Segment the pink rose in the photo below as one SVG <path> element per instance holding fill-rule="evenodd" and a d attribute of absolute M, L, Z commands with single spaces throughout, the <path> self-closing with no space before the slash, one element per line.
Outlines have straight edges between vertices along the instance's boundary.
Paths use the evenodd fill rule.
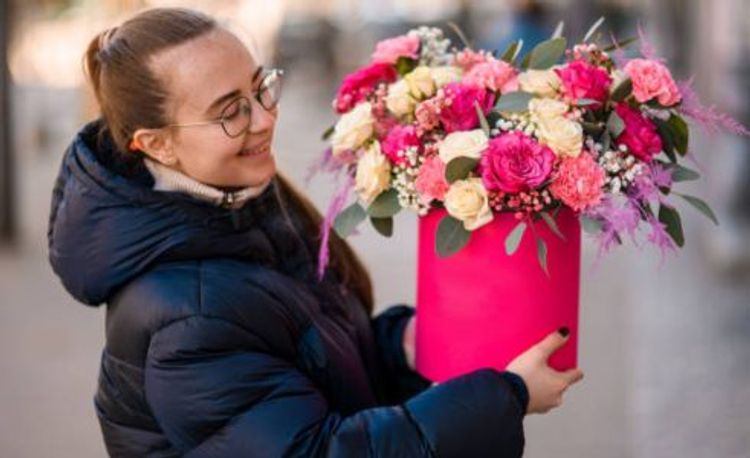
<path fill-rule="evenodd" d="M 414 59 L 418 57 L 420 42 L 419 38 L 416 36 L 403 35 L 398 37 L 387 39 L 380 42 L 376 45 L 376 49 L 372 56 L 372 63 L 380 63 L 394 65 L 400 57 L 406 57 Z"/>
<path fill-rule="evenodd" d="M 575 211 L 580 211 L 595 205 L 599 203 L 603 195 L 602 187 L 605 181 L 605 175 L 603 170 L 594 160 L 590 154 L 584 152 L 576 157 L 566 158 L 561 162 L 549 188 L 553 195 Z"/>
<path fill-rule="evenodd" d="M 420 200 L 427 205 L 434 199 L 443 201 L 446 193 L 450 186 L 445 178 L 446 165 L 437 155 L 427 157 L 420 168 L 415 183 L 415 187 L 420 196 Z"/>
<path fill-rule="evenodd" d="M 341 114 L 347 112 L 360 102 L 373 93 L 378 84 L 382 82 L 389 83 L 394 81 L 398 78 L 398 74 L 395 68 L 390 65 L 384 64 L 372 64 L 348 75 L 343 81 L 338 91 L 334 105 L 337 112 Z"/>
<path fill-rule="evenodd" d="M 515 68 L 506 62 L 492 58 L 484 62 L 476 64 L 465 75 L 463 79 L 463 83 L 487 88 L 492 91 L 504 93 L 518 90 L 517 72 Z"/>
<path fill-rule="evenodd" d="M 446 132 L 449 133 L 457 131 L 462 131 L 474 129 L 479 125 L 479 119 L 474 103 L 478 102 L 480 107 L 485 115 L 489 113 L 494 105 L 495 97 L 493 93 L 488 91 L 481 87 L 466 85 L 459 83 L 450 83 L 443 88 L 446 100 L 445 105 L 440 112 L 440 119 Z"/>
<path fill-rule="evenodd" d="M 640 110 L 632 108 L 626 103 L 622 102 L 615 107 L 615 111 L 625 123 L 625 129 L 616 140 L 617 143 L 626 145 L 632 154 L 643 161 L 650 162 L 654 155 L 658 154 L 662 149 L 663 145 L 661 139 L 653 122 L 641 114 Z"/>
<path fill-rule="evenodd" d="M 419 147 L 420 145 L 415 126 L 411 125 L 404 126 L 402 125 L 397 125 L 390 130 L 384 139 L 381 144 L 382 152 L 389 158 L 392 163 L 400 165 L 406 162 L 406 156 L 399 156 L 398 153 L 410 147 Z"/>
<path fill-rule="evenodd" d="M 490 141 L 487 149 L 480 159 L 480 171 L 484 185 L 488 190 L 501 191 L 508 193 L 514 193 L 531 190 L 538 187 L 547 179 L 551 172 L 556 155 L 547 147 L 540 144 L 530 137 L 520 132 L 512 132 L 496 137 Z"/>
<path fill-rule="evenodd" d="M 600 102 L 604 102 L 608 97 L 612 79 L 606 70 L 579 59 L 572 62 L 561 69 L 556 69 L 555 71 L 561 79 L 564 93 L 567 98 L 574 102 L 580 99 L 590 99 Z"/>
<path fill-rule="evenodd" d="M 682 98 L 679 90 L 669 70 L 660 61 L 645 59 L 633 59 L 628 62 L 624 68 L 624 70 L 632 80 L 633 86 L 633 94 L 638 102 L 644 103 L 656 97 L 660 105 L 666 107 L 670 107 L 680 102 Z"/>

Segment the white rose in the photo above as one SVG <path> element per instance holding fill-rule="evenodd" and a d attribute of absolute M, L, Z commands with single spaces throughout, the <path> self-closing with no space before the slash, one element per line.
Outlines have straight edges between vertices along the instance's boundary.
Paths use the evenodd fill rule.
<path fill-rule="evenodd" d="M 397 116 L 403 116 L 412 113 L 416 106 L 416 100 L 411 96 L 409 87 L 406 81 L 403 79 L 389 86 L 386 98 L 386 105 L 389 110 Z"/>
<path fill-rule="evenodd" d="M 533 118 L 538 122 L 540 122 L 546 119 L 551 119 L 561 117 L 569 111 L 569 106 L 564 102 L 549 98 L 533 98 L 529 103 L 529 110 Z"/>
<path fill-rule="evenodd" d="M 432 78 L 438 88 L 441 88 L 450 83 L 462 81 L 461 80 L 463 76 L 463 72 L 461 68 L 452 66 L 431 67 L 431 72 Z"/>
<path fill-rule="evenodd" d="M 363 144 L 373 135 L 374 127 L 374 119 L 371 112 L 372 107 L 369 101 L 358 105 L 352 110 L 341 117 L 335 126 L 332 138 L 332 152 L 334 156 L 348 150 L 354 151 Z"/>
<path fill-rule="evenodd" d="M 482 183 L 481 178 L 473 177 L 465 180 L 460 180 L 453 182 L 445 195 L 445 207 L 448 213 L 455 218 L 463 222 L 464 228 L 467 230 L 472 231 L 492 221 L 493 215 L 489 203 L 487 192 Z"/>
<path fill-rule="evenodd" d="M 522 91 L 532 93 L 544 97 L 551 97 L 555 96 L 561 85 L 561 81 L 555 71 L 551 69 L 549 70 L 528 70 L 520 74 L 518 77 L 519 84 Z"/>
<path fill-rule="evenodd" d="M 436 86 L 431 74 L 430 68 L 426 66 L 419 66 L 404 77 L 404 79 L 409 87 L 410 93 L 413 97 L 419 100 L 425 99 L 433 96 L 436 91 Z"/>
<path fill-rule="evenodd" d="M 370 145 L 359 159 L 357 163 L 357 167 L 355 177 L 355 189 L 361 199 L 369 205 L 380 194 L 390 186 L 390 164 L 385 155 L 381 153 L 380 143 L 376 140 Z"/>
<path fill-rule="evenodd" d="M 481 156 L 481 152 L 487 148 L 488 142 L 488 138 L 482 129 L 462 132 L 454 132 L 446 136 L 439 146 L 439 156 L 446 165 L 453 159 L 457 157 L 468 157 L 477 159 Z"/>
<path fill-rule="evenodd" d="M 552 118 L 546 119 L 539 123 L 536 133 L 540 143 L 547 145 L 556 155 L 561 156 L 576 157 L 580 154 L 583 147 L 583 130 L 581 125 L 577 122 L 569 120 L 563 117 Z"/>

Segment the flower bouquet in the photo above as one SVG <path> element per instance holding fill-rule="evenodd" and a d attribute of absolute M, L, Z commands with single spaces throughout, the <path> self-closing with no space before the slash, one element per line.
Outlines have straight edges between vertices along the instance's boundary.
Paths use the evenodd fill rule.
<path fill-rule="evenodd" d="M 394 215 L 405 207 L 419 214 L 417 313 L 417 369 L 436 382 L 484 366 L 504 368 L 514 357 L 556 328 L 569 326 L 572 341 L 549 360 L 552 366 L 562 370 L 576 366 L 581 228 L 597 237 L 601 255 L 627 236 L 637 244 L 650 242 L 664 254 L 684 244 L 677 199 L 718 221 L 704 200 L 673 190 L 676 182 L 699 179 L 699 173 L 683 165 L 688 156 L 689 131 L 686 116 L 710 127 L 724 127 L 744 135 L 748 131 L 728 117 L 700 105 L 688 82 L 679 85 L 642 36 L 639 57 L 627 57 L 624 48 L 637 40 L 602 45 L 598 21 L 582 41 L 570 49 L 559 31 L 520 58 L 523 44 L 520 40 L 501 53 L 455 47 L 439 29 L 422 27 L 379 43 L 368 64 L 345 78 L 332 105 L 341 118 L 323 137 L 331 143 L 320 166 L 345 177 L 324 218 L 319 273 L 326 267 L 328 232 L 332 226 L 342 238 L 351 235 L 366 218 L 384 236 L 392 235 Z M 351 193 L 357 200 L 347 206 Z"/>

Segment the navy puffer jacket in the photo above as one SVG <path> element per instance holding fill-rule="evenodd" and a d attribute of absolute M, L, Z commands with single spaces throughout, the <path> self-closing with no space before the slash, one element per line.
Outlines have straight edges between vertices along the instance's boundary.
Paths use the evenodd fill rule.
<path fill-rule="evenodd" d="M 408 369 L 401 344 L 403 330 L 414 309 L 399 303 L 372 319 L 357 298 L 341 285 L 330 268 L 321 284 L 315 280 L 315 244 L 311 237 L 302 236 L 298 209 L 290 205 L 286 219 L 278 199 L 288 200 L 276 178 L 262 194 L 235 211 L 205 203 L 185 194 L 153 191 L 153 180 L 145 167 L 126 167 L 116 158 L 108 136 L 99 136 L 100 120 L 85 125 L 66 152 L 54 190 L 48 235 L 50 263 L 68 291 L 80 302 L 93 306 L 106 303 L 106 340 L 94 402 L 109 455 L 116 457 L 461 457 L 519 457 L 524 449 L 523 420 L 528 397 L 522 380 L 515 374 L 484 368 L 430 388 L 431 382 Z"/>

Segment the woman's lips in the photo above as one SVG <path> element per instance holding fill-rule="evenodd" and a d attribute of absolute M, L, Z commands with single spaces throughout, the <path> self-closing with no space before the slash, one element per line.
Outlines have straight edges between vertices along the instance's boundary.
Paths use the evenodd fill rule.
<path fill-rule="evenodd" d="M 270 152 L 270 145 L 266 145 L 253 149 L 243 149 L 239 154 L 240 156 L 247 157 L 255 157 L 268 155 Z"/>

